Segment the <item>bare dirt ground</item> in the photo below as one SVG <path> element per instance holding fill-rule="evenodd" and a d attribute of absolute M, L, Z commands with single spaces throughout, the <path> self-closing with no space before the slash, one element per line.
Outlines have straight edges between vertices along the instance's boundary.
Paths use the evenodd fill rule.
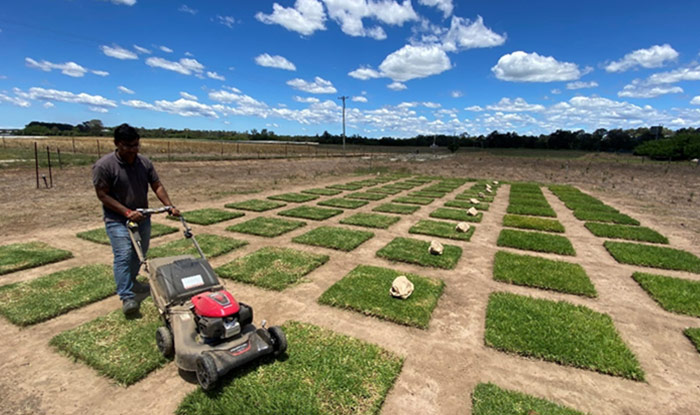
<path fill-rule="evenodd" d="M 332 257 L 329 262 L 308 275 L 309 281 L 277 293 L 229 281 L 225 283 L 235 296 L 254 306 L 256 316 L 277 325 L 291 319 L 308 322 L 374 343 L 406 357 L 404 366 L 381 411 L 385 414 L 471 414 L 471 390 L 482 381 L 545 398 L 593 414 L 694 414 L 700 405 L 700 355 L 682 333 L 685 327 L 700 327 L 698 319 L 664 312 L 630 277 L 637 267 L 618 264 L 603 248 L 603 240 L 592 235 L 552 193 L 543 189 L 578 254 L 563 259 L 583 265 L 600 295 L 592 299 L 499 283 L 491 278 L 497 239 L 508 202 L 509 186 L 502 186 L 470 242 L 443 241 L 461 246 L 465 252 L 454 270 L 441 270 L 385 261 L 373 255 L 396 236 L 407 236 L 409 227 L 468 187 L 469 183 L 401 220 L 387 230 L 375 230 L 375 236 L 350 254 L 291 243 L 291 239 L 320 225 L 333 224 L 356 212 L 367 212 L 388 198 L 321 222 L 307 221 L 308 226 L 273 239 L 228 233 L 224 227 L 259 216 L 276 216 L 276 210 L 259 214 L 246 211 L 245 217 L 207 227 L 192 225 L 195 233 L 215 233 L 247 240 L 251 244 L 210 261 L 216 267 L 270 244 L 317 252 L 322 249 Z M 667 236 L 672 247 L 700 254 L 700 168 L 690 165 L 626 162 L 624 158 L 592 156 L 573 160 L 500 157 L 482 154 L 462 154 L 437 160 L 428 158 L 395 159 L 314 159 L 310 160 L 158 163 L 156 167 L 175 204 L 183 210 L 222 206 L 226 203 L 355 180 L 351 174 L 359 168 L 383 166 L 421 174 L 573 184 Z M 85 365 L 55 352 L 48 344 L 51 337 L 121 307 L 115 296 L 29 328 L 19 329 L 1 318 L 0 414 L 171 414 L 184 396 L 198 386 L 181 377 L 172 363 L 125 389 Z M 610 315 L 624 341 L 637 356 L 648 381 L 638 382 L 499 352 L 484 345 L 484 322 L 489 293 L 503 291 L 579 304 Z M 36 190 L 32 170 L 0 170 L 0 219 L 5 243 L 39 240 L 73 252 L 75 258 L 42 267 L 0 276 L 0 284 L 29 280 L 48 273 L 87 263 L 111 263 L 110 248 L 75 238 L 76 233 L 101 226 L 100 208 L 90 182 L 89 166 L 55 171 L 55 189 Z M 318 305 L 315 299 L 358 264 L 376 265 L 443 279 L 447 285 L 427 330 L 409 328 L 356 313 Z M 700 281 L 700 275 L 671 271 L 656 272 Z M 179 238 L 179 233 L 152 240 L 155 246 Z M 557 255 L 527 253 L 560 260 Z"/>

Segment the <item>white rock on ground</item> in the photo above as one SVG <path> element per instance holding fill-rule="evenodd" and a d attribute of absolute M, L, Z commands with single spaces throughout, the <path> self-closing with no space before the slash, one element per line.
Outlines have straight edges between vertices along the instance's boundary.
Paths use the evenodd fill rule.
<path fill-rule="evenodd" d="M 396 298 L 405 299 L 411 295 L 414 290 L 414 286 L 412 282 L 405 276 L 401 275 L 394 279 L 392 286 L 390 290 L 390 295 Z"/>
<path fill-rule="evenodd" d="M 456 232 L 460 232 L 465 233 L 469 231 L 470 227 L 470 226 L 468 223 L 464 222 L 460 222 L 456 225 L 455 230 Z"/>
<path fill-rule="evenodd" d="M 478 204 L 481 202 L 478 199 L 474 198 L 470 198 L 469 201 L 470 203 L 474 204 Z"/>
<path fill-rule="evenodd" d="M 476 209 L 473 207 L 472 207 L 467 210 L 467 214 L 471 216 L 476 216 L 478 213 L 477 209 Z"/>
<path fill-rule="evenodd" d="M 429 249 L 428 249 L 430 254 L 435 255 L 442 255 L 444 251 L 444 247 L 443 246 L 440 242 L 433 240 L 430 244 Z"/>

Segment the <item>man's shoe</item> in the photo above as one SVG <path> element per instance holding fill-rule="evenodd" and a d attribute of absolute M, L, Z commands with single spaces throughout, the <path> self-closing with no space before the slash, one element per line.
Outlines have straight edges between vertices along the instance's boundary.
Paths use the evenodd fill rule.
<path fill-rule="evenodd" d="M 146 293 L 150 292 L 150 286 L 147 284 L 143 284 L 137 281 L 133 282 L 132 292 L 138 294 Z"/>
<path fill-rule="evenodd" d="M 123 301 L 123 303 L 122 310 L 124 315 L 128 317 L 136 315 L 138 312 L 140 307 L 138 302 L 134 299 L 127 299 Z"/>

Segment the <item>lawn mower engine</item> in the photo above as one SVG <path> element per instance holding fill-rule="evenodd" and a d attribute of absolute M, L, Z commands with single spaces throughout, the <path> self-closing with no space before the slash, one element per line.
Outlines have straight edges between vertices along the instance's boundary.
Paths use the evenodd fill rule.
<path fill-rule="evenodd" d="M 231 293 L 225 290 L 209 291 L 193 296 L 191 300 L 195 319 L 196 330 L 204 342 L 215 342 L 229 339 L 240 334 L 243 327 L 253 322 L 253 313 L 252 308 L 243 303 L 238 303 L 234 298 Z"/>

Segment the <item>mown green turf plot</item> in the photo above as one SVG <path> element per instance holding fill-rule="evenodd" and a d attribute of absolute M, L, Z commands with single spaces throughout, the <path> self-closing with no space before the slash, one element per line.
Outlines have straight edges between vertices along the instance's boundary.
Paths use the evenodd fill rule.
<path fill-rule="evenodd" d="M 309 206 L 298 206 L 298 207 L 278 212 L 279 215 L 283 216 L 301 218 L 320 221 L 343 213 L 343 210 L 339 209 L 332 209 Z"/>
<path fill-rule="evenodd" d="M 413 274 L 407 274 L 385 268 L 361 265 L 353 270 L 323 293 L 319 299 L 318 303 L 348 309 L 397 323 L 427 329 L 433 311 L 444 288 L 444 283 L 440 280 L 420 276 Z M 406 276 L 414 285 L 414 291 L 411 296 L 406 299 L 396 299 L 389 294 L 394 279 L 401 275 Z"/>
<path fill-rule="evenodd" d="M 432 191 L 424 190 L 419 190 L 421 191 L 416 191 L 408 193 L 408 196 L 417 197 L 437 198 L 441 198 L 445 196 L 447 192 Z"/>
<path fill-rule="evenodd" d="M 453 200 L 444 203 L 444 206 L 449 207 L 457 208 L 466 209 L 473 207 L 478 210 L 484 211 L 488 211 L 489 207 L 489 203 L 484 203 L 480 202 L 475 204 L 470 202 L 467 200 Z"/>
<path fill-rule="evenodd" d="M 480 383 L 474 390 L 472 397 L 472 415 L 584 415 L 583 413 L 554 403 L 543 399 L 515 391 L 502 389 L 493 384 L 487 383 Z"/>
<path fill-rule="evenodd" d="M 565 228 L 559 221 L 531 216 L 527 216 L 511 215 L 509 214 L 504 216 L 503 221 L 503 226 L 525 229 L 537 230 L 549 232 L 561 233 L 565 233 Z"/>
<path fill-rule="evenodd" d="M 596 297 L 597 293 L 585 271 L 580 265 L 562 261 L 558 261 L 526 255 L 520 255 L 502 251 L 498 251 L 495 256 L 493 274 L 495 280 L 520 285 L 591 297 Z"/>
<path fill-rule="evenodd" d="M 349 184 L 338 184 L 327 186 L 327 188 L 334 189 L 343 190 L 354 191 L 360 189 L 365 186 L 358 184 L 353 184 L 347 183 Z"/>
<path fill-rule="evenodd" d="M 483 213 L 479 212 L 474 216 L 469 215 L 466 210 L 447 208 L 439 208 L 432 212 L 431 212 L 429 216 L 435 218 L 469 222 L 481 222 L 483 217 Z"/>
<path fill-rule="evenodd" d="M 16 325 L 25 326 L 41 322 L 112 295 L 115 291 L 115 285 L 111 266 L 105 265 L 87 265 L 53 273 L 30 281 L 0 286 L 0 314 Z"/>
<path fill-rule="evenodd" d="M 221 266 L 215 270 L 220 277 L 255 285 L 263 288 L 280 291 L 303 280 L 304 276 L 328 261 L 329 256 L 308 253 L 292 249 L 275 247 L 265 247 L 255 252 Z"/>
<path fill-rule="evenodd" d="M 456 231 L 456 224 L 447 222 L 427 220 L 421 220 L 409 229 L 409 233 L 416 234 L 420 234 L 440 237 L 464 241 L 469 241 L 475 231 L 475 227 L 471 225 L 467 232 L 460 232 Z"/>
<path fill-rule="evenodd" d="M 341 191 L 343 190 L 324 188 L 314 188 L 312 189 L 303 190 L 300 192 L 314 195 L 331 196 L 337 195 L 343 192 Z"/>
<path fill-rule="evenodd" d="M 627 347 L 618 334 L 610 317 L 582 306 L 577 306 L 564 302 L 556 302 L 501 292 L 490 294 L 486 315 L 485 345 L 504 351 L 554 362 L 561 364 L 640 381 L 644 381 L 644 374 L 635 356 Z"/>
<path fill-rule="evenodd" d="M 519 249 L 541 252 L 554 253 L 564 255 L 576 256 L 576 253 L 570 241 L 565 236 L 547 234 L 539 232 L 532 232 L 509 229 L 503 229 L 499 235 L 497 242 L 497 246 L 509 247 Z"/>
<path fill-rule="evenodd" d="M 206 257 L 210 258 L 222 255 L 240 247 L 247 245 L 247 241 L 210 234 L 202 234 L 195 237 Z M 199 254 L 191 240 L 186 239 L 182 239 L 159 246 L 150 248 L 147 254 L 147 258 L 155 258 L 189 254 L 199 258 Z"/>
<path fill-rule="evenodd" d="M 187 222 L 202 225 L 209 225 L 244 216 L 244 213 L 240 212 L 225 211 L 220 209 L 207 208 L 205 209 L 201 209 L 181 213 Z M 168 215 L 167 219 L 179 221 L 179 217 Z"/>
<path fill-rule="evenodd" d="M 352 193 L 345 195 L 346 198 L 364 200 L 375 201 L 383 199 L 388 195 L 380 193 L 364 192 L 358 192 L 356 193 Z"/>
<path fill-rule="evenodd" d="M 376 207 L 372 209 L 372 211 L 379 212 L 401 214 L 409 214 L 413 213 L 419 209 L 420 209 L 420 206 L 409 205 L 403 204 L 386 203 Z"/>
<path fill-rule="evenodd" d="M 27 243 L 17 243 L 8 245 L 0 246 L 0 275 L 22 270 L 60 261 L 69 258 L 73 256 L 71 252 L 65 250 L 54 248 L 47 244 L 42 242 L 31 242 Z"/>
<path fill-rule="evenodd" d="M 366 241 L 374 236 L 372 232 L 353 230 L 337 227 L 322 226 L 292 239 L 293 242 L 339 250 L 344 251 L 349 251 L 353 250 Z"/>
<path fill-rule="evenodd" d="M 389 260 L 417 264 L 423 266 L 447 269 L 453 269 L 457 263 L 462 254 L 462 249 L 457 246 L 444 244 L 444 251 L 442 255 L 432 255 L 428 250 L 430 243 L 425 241 L 409 238 L 397 237 L 384 247 L 377 251 L 376 255 Z"/>
<path fill-rule="evenodd" d="M 399 193 L 403 191 L 403 189 L 397 188 L 392 185 L 389 185 L 385 186 L 381 186 L 383 187 L 369 189 L 367 190 L 368 192 L 379 193 L 390 195 L 394 195 Z"/>
<path fill-rule="evenodd" d="M 460 200 L 467 200 L 473 198 L 480 200 L 482 202 L 491 203 L 494 199 L 494 195 L 487 195 L 482 192 L 468 190 L 455 196 L 455 199 Z M 483 194 L 480 197 L 479 193 Z"/>
<path fill-rule="evenodd" d="M 640 222 L 624 214 L 601 211 L 577 209 L 573 211 L 574 216 L 579 220 L 588 221 L 604 222 L 628 225 L 639 225 Z"/>
<path fill-rule="evenodd" d="M 105 228 L 104 227 L 78 233 L 76 236 L 82 239 L 106 245 L 110 245 L 110 241 Z M 163 225 L 156 223 L 151 223 L 151 239 L 176 232 L 178 229 L 174 227 Z"/>
<path fill-rule="evenodd" d="M 404 197 L 399 197 L 392 200 L 392 202 L 396 203 L 400 203 L 420 205 L 427 205 L 433 202 L 434 199 L 430 198 L 420 197 L 414 197 L 402 196 Z"/>
<path fill-rule="evenodd" d="M 341 224 L 346 224 L 366 227 L 375 228 L 386 229 L 401 219 L 398 217 L 379 214 L 367 213 L 357 213 L 340 221 Z"/>
<path fill-rule="evenodd" d="M 668 239 L 659 233 L 649 228 L 640 226 L 630 226 L 591 222 L 586 222 L 584 226 L 596 236 L 610 238 L 648 242 L 664 244 L 668 244 Z"/>
<path fill-rule="evenodd" d="M 557 216 L 554 210 L 550 206 L 546 206 L 527 204 L 516 204 L 510 203 L 507 209 L 507 213 L 511 214 L 536 216 L 555 217 Z"/>
<path fill-rule="evenodd" d="M 185 397 L 176 410 L 177 415 L 222 415 L 254 413 L 258 415 L 295 414 L 332 414 L 336 415 L 365 414 L 378 414 L 386 396 L 400 373 L 403 362 L 402 358 L 375 345 L 319 327 L 304 323 L 289 321 L 282 326 L 288 340 L 288 351 L 285 359 L 264 358 L 230 374 L 219 389 L 209 393 L 203 391 L 199 388 Z"/>
<path fill-rule="evenodd" d="M 340 198 L 333 198 L 318 203 L 318 205 L 349 209 L 355 209 L 364 206 L 370 202 L 363 200 Z"/>
<path fill-rule="evenodd" d="M 268 199 L 286 201 L 284 202 L 301 203 L 310 201 L 320 198 L 316 195 L 305 194 L 301 193 L 286 193 L 284 194 L 269 196 Z"/>
<path fill-rule="evenodd" d="M 291 231 L 306 225 L 305 222 L 293 220 L 287 220 L 279 218 L 271 218 L 259 217 L 254 219 L 227 227 L 227 231 L 237 232 L 259 236 L 268 237 L 275 237 Z"/>
<path fill-rule="evenodd" d="M 613 257 L 620 263 L 673 270 L 687 271 L 695 273 L 700 273 L 700 259 L 691 253 L 676 249 L 665 247 L 623 242 L 605 241 L 604 246 Z"/>
<path fill-rule="evenodd" d="M 150 298 L 141 303 L 140 312 L 140 317 L 135 319 L 126 319 L 121 310 L 117 310 L 105 316 L 97 318 L 74 329 L 61 333 L 50 340 L 50 345 L 70 356 L 81 361 L 94 369 L 99 373 L 113 379 L 120 384 L 130 385 L 145 377 L 148 373 L 164 365 L 168 362 L 157 349 L 155 340 L 155 332 L 162 323 L 158 312 Z"/>
<path fill-rule="evenodd" d="M 683 332 L 693 344 L 696 348 L 699 353 L 700 353 L 700 328 L 688 328 Z"/>
<path fill-rule="evenodd" d="M 239 202 L 225 204 L 225 208 L 230 208 L 253 211 L 257 212 L 261 212 L 286 206 L 286 203 L 279 202 L 270 200 L 253 199 L 250 200 Z"/>
<path fill-rule="evenodd" d="M 676 313 L 700 317 L 700 281 L 693 281 L 684 279 L 645 273 L 635 272 L 632 277 L 661 307 L 668 311 Z"/>

